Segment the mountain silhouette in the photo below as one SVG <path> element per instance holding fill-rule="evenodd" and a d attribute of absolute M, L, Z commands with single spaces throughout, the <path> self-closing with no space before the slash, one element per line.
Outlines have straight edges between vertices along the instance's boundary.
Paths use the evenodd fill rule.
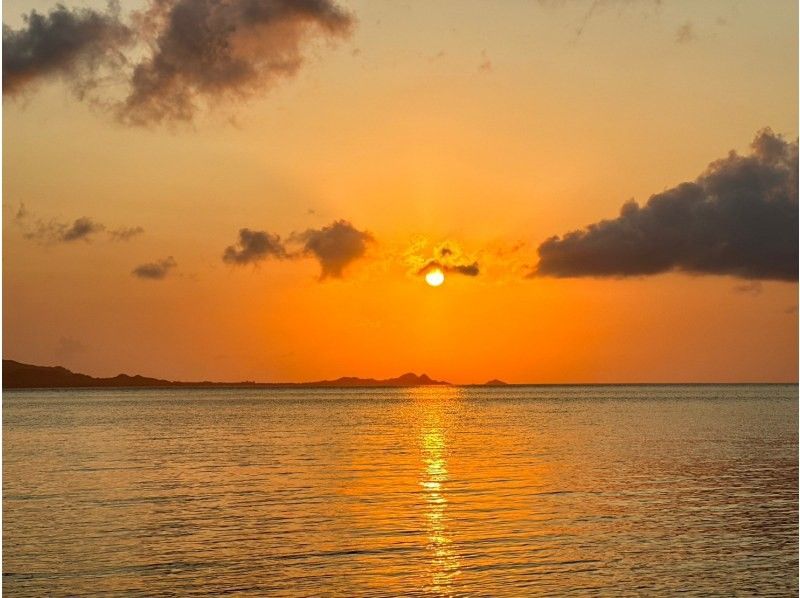
<path fill-rule="evenodd" d="M 449 382 L 434 380 L 425 374 L 419 375 L 409 372 L 396 378 L 382 379 L 343 377 L 333 380 L 293 383 L 259 383 L 248 381 L 231 383 L 206 381 L 200 382 L 183 382 L 123 374 L 108 378 L 99 378 L 73 372 L 61 366 L 40 366 L 18 362 L 13 360 L 3 360 L 2 380 L 4 388 L 90 388 L 101 387 L 134 388 L 187 387 L 278 387 L 404 387 L 440 385 L 449 385 Z"/>

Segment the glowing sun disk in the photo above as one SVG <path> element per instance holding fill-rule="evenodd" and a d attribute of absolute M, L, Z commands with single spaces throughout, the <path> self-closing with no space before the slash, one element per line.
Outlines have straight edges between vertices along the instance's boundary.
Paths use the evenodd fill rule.
<path fill-rule="evenodd" d="M 438 287 L 444 282 L 445 278 L 443 271 L 437 268 L 431 270 L 425 274 L 425 279 L 428 284 L 433 287 Z"/>

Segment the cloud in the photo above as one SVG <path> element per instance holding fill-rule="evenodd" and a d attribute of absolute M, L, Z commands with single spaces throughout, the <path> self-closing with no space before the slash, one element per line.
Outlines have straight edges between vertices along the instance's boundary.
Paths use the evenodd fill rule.
<path fill-rule="evenodd" d="M 90 236 L 96 233 L 100 232 L 105 229 L 103 225 L 95 222 L 87 217 L 83 217 L 77 219 L 60 233 L 60 240 L 64 242 L 69 242 L 77 240 L 89 240 Z"/>
<path fill-rule="evenodd" d="M 165 278 L 171 270 L 177 267 L 177 263 L 172 256 L 170 256 L 157 262 L 146 263 L 138 266 L 131 271 L 132 275 L 141 279 L 150 280 L 161 280 Z"/>
<path fill-rule="evenodd" d="M 24 26 L 16 31 L 3 25 L 3 94 L 16 94 L 37 80 L 48 76 L 59 75 L 68 78 L 76 88 L 84 89 L 90 85 L 96 72 L 103 66 L 118 67 L 126 62 L 118 49 L 132 41 L 132 31 L 118 20 L 118 5 L 110 4 L 106 13 L 84 8 L 70 10 L 59 4 L 46 15 L 33 11 L 23 16 Z"/>
<path fill-rule="evenodd" d="M 54 220 L 46 221 L 40 218 L 35 218 L 24 204 L 20 205 L 14 216 L 14 223 L 21 227 L 24 238 L 45 245 L 68 243 L 80 240 L 89 242 L 98 234 L 106 230 L 106 226 L 87 216 L 78 218 L 71 223 L 65 223 Z M 115 241 L 127 241 L 143 233 L 144 229 L 139 226 L 134 227 L 121 227 L 107 231 L 108 239 Z"/>
<path fill-rule="evenodd" d="M 114 241 L 128 241 L 134 237 L 144 233 L 144 229 L 140 226 L 134 227 L 123 227 L 108 231 L 110 239 Z"/>
<path fill-rule="evenodd" d="M 556 9 L 574 5 L 582 9 L 583 13 L 575 28 L 574 42 L 578 42 L 588 27 L 590 22 L 606 10 L 615 9 L 617 13 L 621 14 L 630 8 L 649 16 L 650 12 L 658 12 L 663 0 L 545 0 L 537 0 L 540 6 L 551 9 Z"/>
<path fill-rule="evenodd" d="M 256 263 L 269 257 L 277 259 L 295 259 L 305 256 L 314 257 L 320 263 L 321 269 L 320 280 L 327 278 L 342 278 L 344 270 L 348 265 L 360 258 L 366 253 L 367 246 L 375 240 L 369 232 L 357 230 L 349 221 L 339 220 L 327 226 L 291 234 L 285 243 L 279 235 L 263 231 L 256 231 L 246 228 L 240 230 L 237 243 L 226 248 L 222 257 L 224 262 L 233 265 Z"/>
<path fill-rule="evenodd" d="M 131 92 L 119 111 L 121 120 L 135 124 L 146 124 L 165 120 L 190 121 L 197 110 L 199 99 L 239 99 L 250 95 L 282 78 L 294 75 L 303 63 L 302 45 L 316 35 L 329 38 L 349 35 L 353 22 L 352 17 L 329 0 L 234 0 L 226 2 L 211 0 L 178 0 L 171 3 L 154 3 L 146 15 L 148 21 L 159 24 L 151 55 L 135 66 L 131 78 Z"/>
<path fill-rule="evenodd" d="M 468 276 L 478 276 L 480 273 L 478 262 L 474 262 L 469 264 L 450 266 L 445 266 L 445 270 L 449 272 L 453 272 Z"/>
<path fill-rule="evenodd" d="M 460 274 L 468 276 L 477 276 L 480 274 L 480 270 L 478 262 L 473 262 L 469 264 L 451 265 L 435 259 L 429 261 L 421 268 L 416 273 L 420 275 L 424 275 L 434 269 L 440 269 L 447 273 L 451 273 Z"/>
<path fill-rule="evenodd" d="M 698 39 L 693 27 L 692 23 L 687 21 L 676 30 L 675 39 L 677 43 L 684 44 L 692 42 Z"/>
<path fill-rule="evenodd" d="M 46 222 L 38 219 L 31 228 L 27 228 L 23 234 L 24 238 L 43 244 L 69 243 L 80 240 L 89 242 L 94 235 L 103 231 L 106 227 L 88 217 L 81 217 L 68 224 L 55 221 Z M 27 216 L 27 211 L 21 216 L 17 214 L 17 220 L 24 220 Z"/>
<path fill-rule="evenodd" d="M 226 247 L 222 258 L 225 263 L 236 265 L 242 265 L 256 263 L 268 257 L 272 257 L 283 260 L 289 256 L 279 236 L 265 231 L 254 231 L 244 227 L 239 232 L 239 238 L 236 244 Z"/>
<path fill-rule="evenodd" d="M 638 0 L 592 0 L 575 31 L 575 40 L 579 39 L 583 34 L 585 30 L 597 11 L 609 6 L 616 5 L 622 6 L 631 5 L 639 6 L 642 3 Z M 658 7 L 660 0 L 653 0 L 652 3 L 654 6 Z M 539 3 L 547 3 L 542 1 Z"/>
<path fill-rule="evenodd" d="M 729 275 L 744 279 L 796 281 L 798 277 L 798 144 L 788 142 L 767 128 L 756 134 L 749 155 L 740 155 L 732 151 L 726 157 L 711 163 L 698 178 L 654 195 L 642 207 L 632 201 L 623 205 L 619 217 L 589 225 L 584 229 L 547 239 L 538 248 L 539 262 L 532 276 L 578 277 L 582 276 L 617 277 L 651 275 L 677 270 L 695 274 Z"/>
<path fill-rule="evenodd" d="M 405 261 L 411 267 L 413 274 L 423 276 L 434 269 L 440 269 L 446 273 L 459 274 L 472 277 L 480 275 L 479 262 L 471 256 L 466 255 L 459 245 L 453 241 L 445 241 L 434 247 L 432 256 L 426 252 L 427 243 L 423 241 L 414 244 L 405 254 Z"/>
<path fill-rule="evenodd" d="M 330 277 L 341 278 L 344 270 L 348 265 L 360 258 L 365 254 L 368 244 L 374 242 L 372 235 L 365 231 L 358 231 L 349 221 L 339 220 L 320 229 L 310 229 L 301 233 L 295 233 L 290 237 L 290 241 L 302 243 L 302 252 L 317 259 L 321 267 L 320 280 Z"/>
<path fill-rule="evenodd" d="M 15 94 L 37 81 L 55 75 L 66 77 L 81 98 L 88 98 L 93 104 L 109 109 L 124 123 L 138 125 L 191 120 L 201 108 L 247 98 L 296 73 L 304 63 L 304 49 L 317 39 L 331 40 L 349 35 L 354 25 L 354 17 L 330 0 L 150 0 L 142 11 L 132 13 L 128 24 L 122 24 L 116 3 L 105 12 L 83 9 L 69 10 L 59 5 L 45 16 L 34 11 L 24 17 L 26 25 L 16 30 L 3 26 L 3 94 Z M 125 89 L 121 95 L 109 97 L 103 95 L 110 89 Z M 99 80 L 106 80 L 115 86 L 97 86 Z"/>

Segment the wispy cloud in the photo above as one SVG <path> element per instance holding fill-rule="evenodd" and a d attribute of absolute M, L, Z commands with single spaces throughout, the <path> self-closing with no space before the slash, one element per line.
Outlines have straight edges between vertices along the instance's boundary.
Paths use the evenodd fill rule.
<path fill-rule="evenodd" d="M 146 280 L 162 280 L 166 278 L 170 271 L 177 267 L 177 263 L 173 257 L 171 256 L 155 262 L 143 263 L 132 270 L 132 275 L 138 278 Z"/>
<path fill-rule="evenodd" d="M 106 232 L 109 239 L 115 241 L 128 241 L 144 232 L 143 228 L 139 226 L 131 227 L 120 227 L 108 231 L 105 225 L 88 216 L 82 216 L 71 222 L 64 222 L 53 219 L 45 220 L 32 214 L 24 204 L 20 204 L 14 216 L 14 223 L 20 227 L 24 238 L 45 245 L 68 243 L 79 241 L 91 242 L 101 233 Z"/>
<path fill-rule="evenodd" d="M 108 231 L 109 237 L 115 241 L 128 241 L 135 237 L 144 233 L 143 227 L 139 226 L 133 227 L 122 227 Z"/>
<path fill-rule="evenodd" d="M 582 7 L 583 11 L 576 24 L 574 42 L 578 42 L 588 28 L 591 22 L 601 13 L 606 10 L 613 8 L 620 12 L 628 8 L 642 8 L 647 11 L 652 10 L 658 10 L 661 4 L 662 0 L 593 0 L 589 1 L 583 0 L 538 0 L 539 4 L 544 7 L 555 7 L 559 8 L 571 4 Z"/>
<path fill-rule="evenodd" d="M 97 234 L 103 231 L 106 227 L 88 217 L 81 217 L 68 224 L 55 221 L 37 221 L 29 228 L 23 232 L 25 238 L 43 244 L 69 243 L 80 240 L 88 242 Z"/>
<path fill-rule="evenodd" d="M 447 273 L 458 274 L 472 277 L 480 275 L 480 267 L 478 259 L 473 255 L 466 254 L 459 244 L 449 239 L 436 245 L 429 250 L 427 240 L 421 239 L 411 245 L 405 254 L 405 262 L 413 274 L 423 276 L 432 270 L 437 268 Z"/>

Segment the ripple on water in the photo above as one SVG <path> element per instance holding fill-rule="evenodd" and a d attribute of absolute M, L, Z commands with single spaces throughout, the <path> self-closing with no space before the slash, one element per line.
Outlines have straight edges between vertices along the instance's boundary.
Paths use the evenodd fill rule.
<path fill-rule="evenodd" d="M 792 386 L 750 386 L 679 386 L 454 388 L 299 391 L 245 390 L 28 391 L 4 393 L 4 455 L 3 590 L 10 597 L 114 592 L 140 594 L 425 595 L 640 594 L 798 594 L 797 389 Z"/>

